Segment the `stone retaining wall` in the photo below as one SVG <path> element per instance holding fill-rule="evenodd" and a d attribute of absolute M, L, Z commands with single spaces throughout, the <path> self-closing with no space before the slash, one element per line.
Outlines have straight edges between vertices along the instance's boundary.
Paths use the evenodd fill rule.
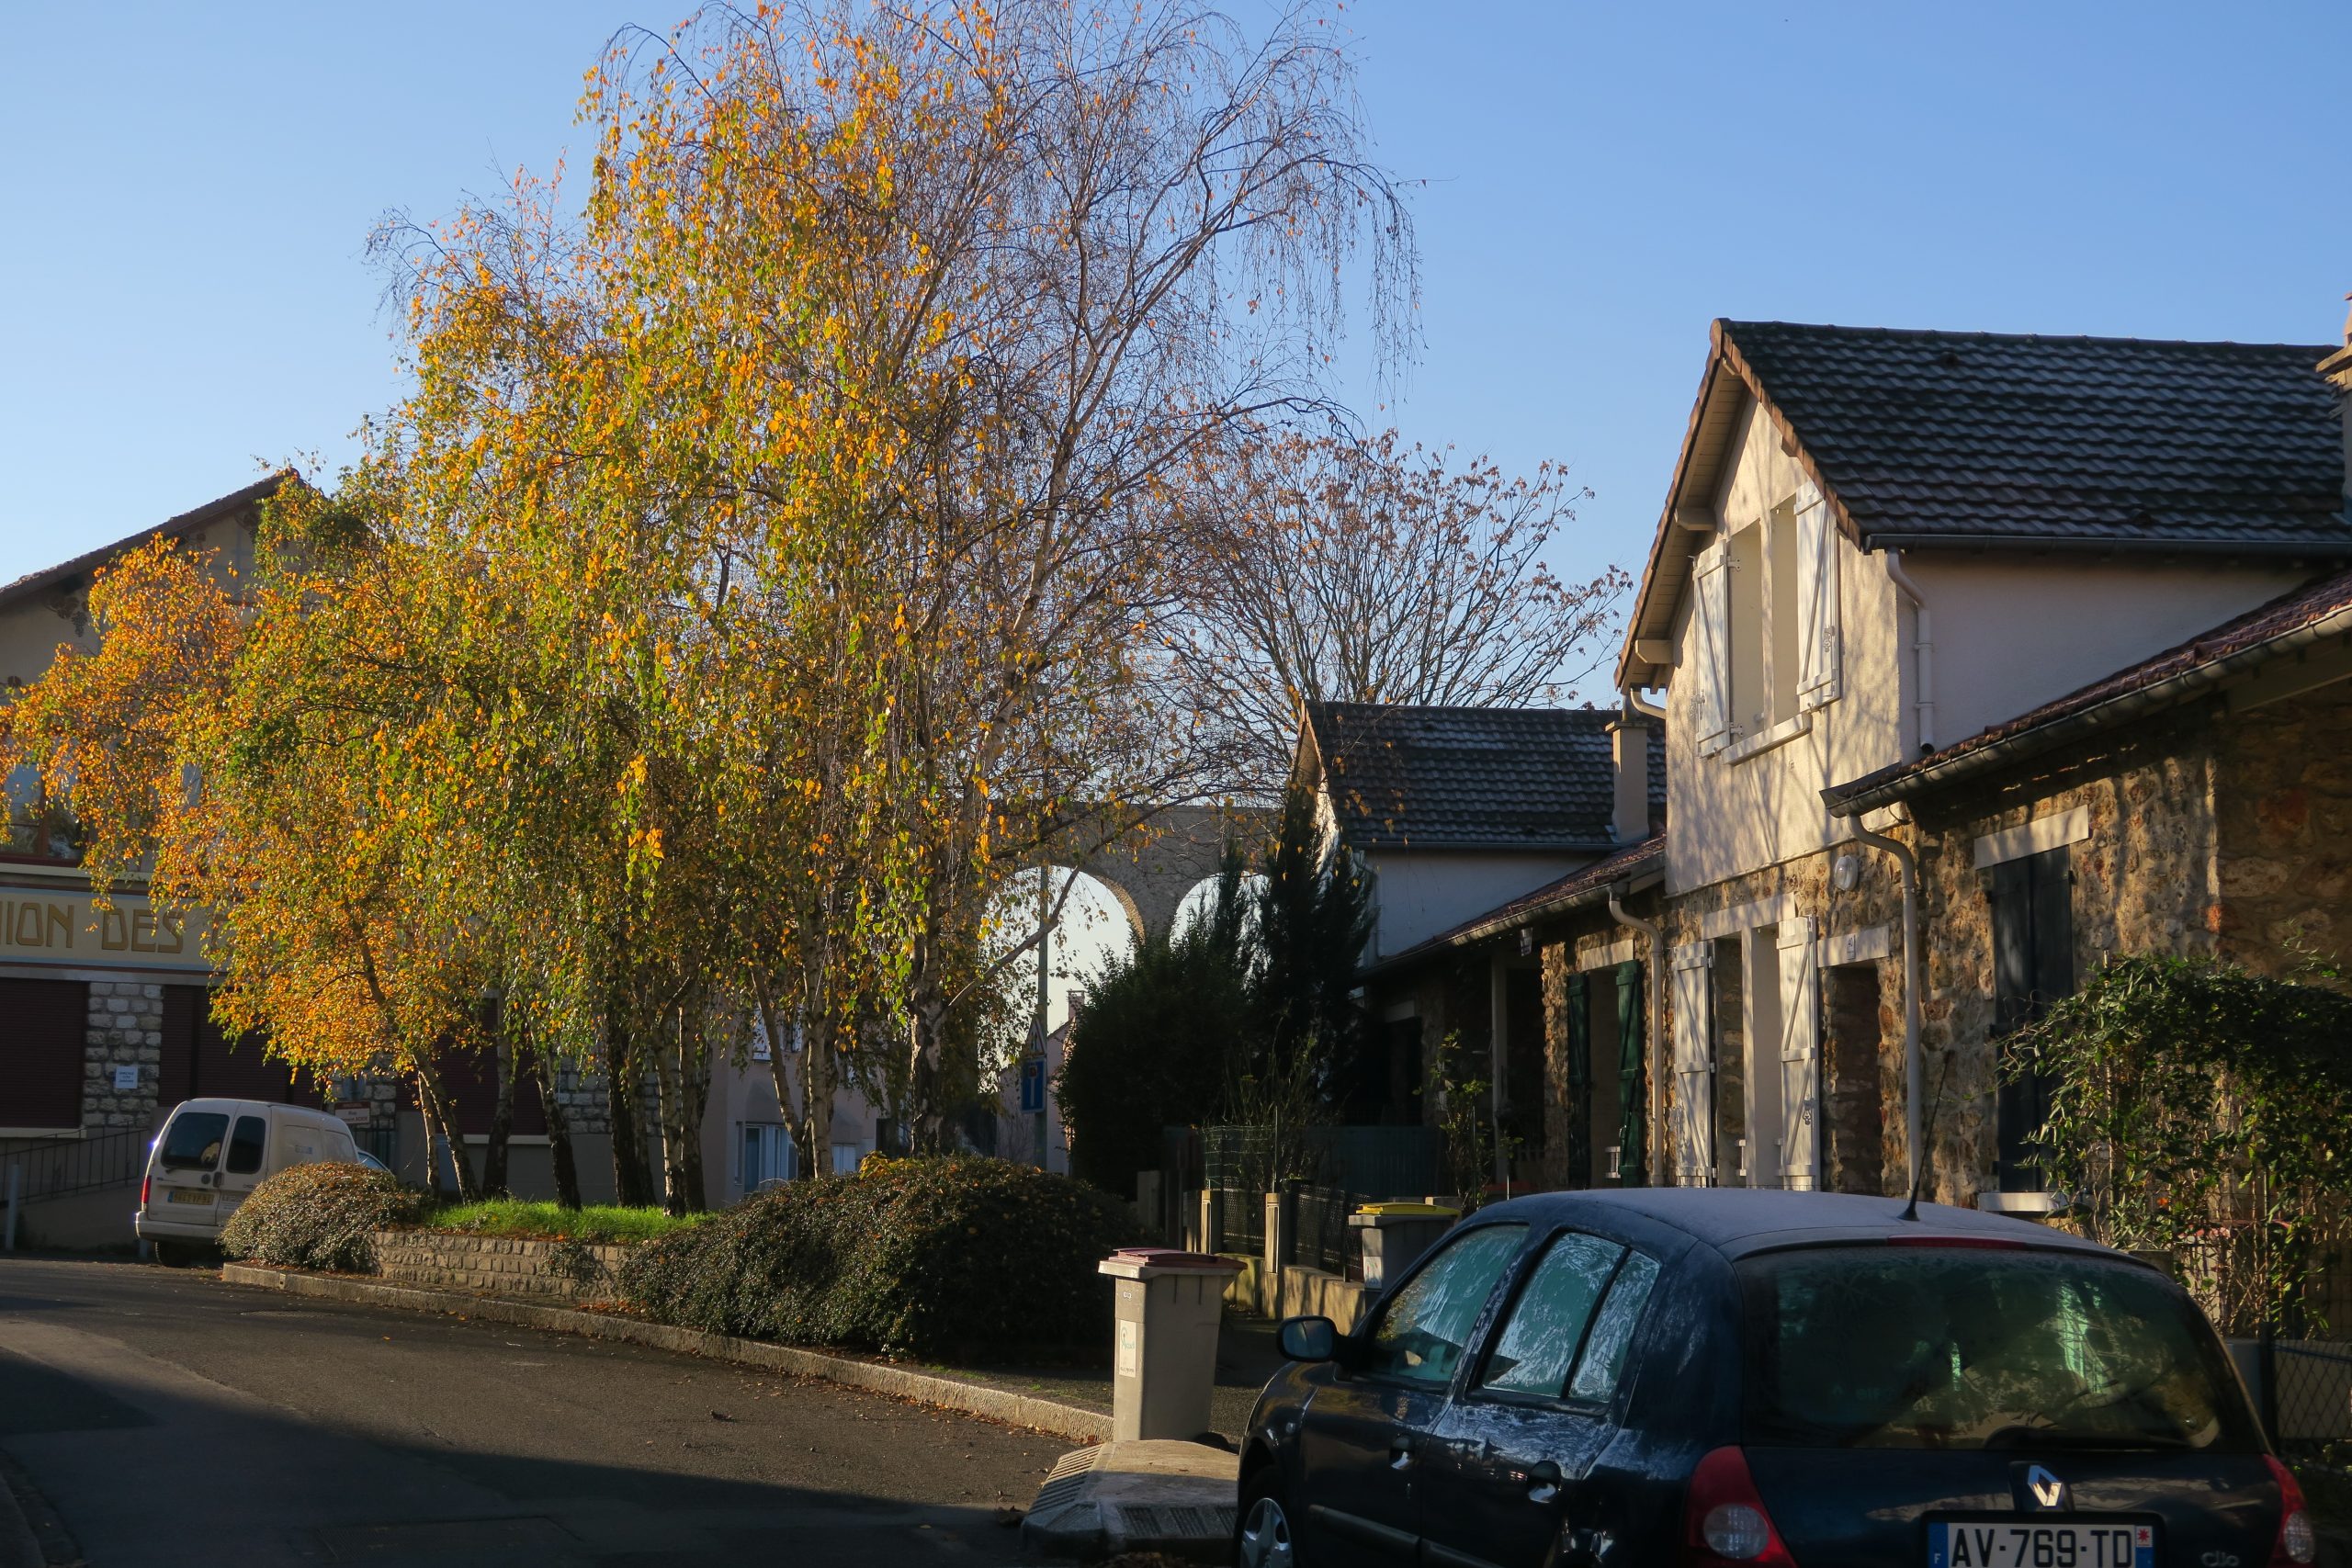
<path fill-rule="evenodd" d="M 381 1231 L 373 1234 L 379 1273 L 387 1282 L 420 1288 L 570 1301 L 595 1301 L 609 1298 L 627 1247 L 428 1231 Z"/>

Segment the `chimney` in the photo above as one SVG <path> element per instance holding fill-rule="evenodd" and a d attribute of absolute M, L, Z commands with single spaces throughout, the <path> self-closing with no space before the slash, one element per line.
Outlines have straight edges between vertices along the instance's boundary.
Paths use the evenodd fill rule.
<path fill-rule="evenodd" d="M 1654 726 L 1647 717 L 1632 710 L 1629 704 L 1609 728 L 1612 747 L 1613 798 L 1611 832 L 1619 845 L 1629 844 L 1647 838 L 1651 831 L 1649 789 L 1649 751 Z"/>
<path fill-rule="evenodd" d="M 2352 516 L 2352 312 L 2347 312 L 2344 332 L 2345 345 L 2319 364 L 2318 370 L 2338 389 L 2338 404 L 2343 422 L 2343 450 L 2345 468 L 2344 488 L 2347 516 Z"/>

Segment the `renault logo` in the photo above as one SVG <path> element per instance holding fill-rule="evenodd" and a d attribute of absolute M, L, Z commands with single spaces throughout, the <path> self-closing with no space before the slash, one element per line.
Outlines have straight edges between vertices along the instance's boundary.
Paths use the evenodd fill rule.
<path fill-rule="evenodd" d="M 2068 1506 L 2068 1494 L 2066 1484 L 2040 1464 L 2033 1464 L 2026 1472 L 2026 1486 L 2035 1506 L 2042 1510 L 2059 1510 Z"/>

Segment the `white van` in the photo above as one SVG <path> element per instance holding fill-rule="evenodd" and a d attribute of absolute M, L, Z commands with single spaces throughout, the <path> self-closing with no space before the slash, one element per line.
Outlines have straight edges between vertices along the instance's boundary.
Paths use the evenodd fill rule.
<path fill-rule="evenodd" d="M 331 1114 L 302 1107 L 238 1100 L 196 1099 L 177 1105 L 153 1144 L 134 1221 L 137 1236 L 154 1245 L 159 1256 L 216 1243 L 228 1218 L 259 1182 L 292 1166 L 325 1161 L 358 1163 L 361 1157 L 347 1126 Z"/>

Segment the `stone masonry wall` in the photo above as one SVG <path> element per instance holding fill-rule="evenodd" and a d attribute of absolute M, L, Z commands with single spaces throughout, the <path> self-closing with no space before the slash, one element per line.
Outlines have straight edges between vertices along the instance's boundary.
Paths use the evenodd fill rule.
<path fill-rule="evenodd" d="M 1814 919 L 1816 937 L 1835 937 L 1884 926 L 1891 941 L 1888 957 L 1878 961 L 1880 1010 L 1879 1082 L 1874 1099 L 1880 1123 L 1877 1146 L 1883 1154 L 1882 1190 L 1900 1190 L 1908 1161 L 1902 1019 L 1901 889 L 1899 874 L 1891 855 L 1864 846 L 1847 844 L 1692 890 L 1669 902 L 1666 928 L 1668 949 L 1702 941 L 1707 919 L 1717 912 L 1782 897 L 1790 898 L 1792 916 Z M 1857 884 L 1850 891 L 1837 890 L 1832 880 L 1835 861 L 1849 853 L 1860 862 Z M 1668 986 L 1662 1030 L 1669 1044 L 1664 1057 L 1671 1063 L 1673 994 Z M 1869 1105 L 1873 1098 L 1860 1086 L 1847 1085 L 1849 1104 Z M 1866 1174 L 1848 1173 L 1850 1183 L 1867 1185 Z M 1669 1114 L 1674 1089 L 1669 1069 Z"/>
<path fill-rule="evenodd" d="M 83 1124 L 87 1131 L 148 1128 L 156 1115 L 162 1051 L 163 987 L 160 984 L 100 980 L 88 985 Z M 125 1066 L 138 1069 L 138 1088 L 127 1091 L 114 1089 L 115 1069 Z"/>
<path fill-rule="evenodd" d="M 2219 942 L 2225 955 L 2261 972 L 2284 975 L 2299 966 L 2306 953 L 2336 961 L 2352 952 L 2352 682 L 2339 682 L 2228 716 L 2214 738 L 2222 913 Z"/>
<path fill-rule="evenodd" d="M 627 1247 L 567 1244 L 530 1238 L 470 1235 L 432 1231 L 385 1231 L 373 1234 L 379 1273 L 388 1282 L 427 1289 L 580 1301 L 605 1300 L 614 1295 L 614 1280 L 628 1251 Z"/>
<path fill-rule="evenodd" d="M 1966 1202 L 1995 1184 L 1996 1052 L 1992 1042 L 1996 998 L 1988 875 L 1973 864 L 1976 839 L 2080 807 L 2087 812 L 2088 837 L 2070 847 L 2075 974 L 2079 983 L 2113 954 L 2211 952 L 2222 919 L 2210 761 L 2205 740 L 2190 717 L 2050 757 L 1996 784 L 1922 804 L 1915 838 L 1921 866 L 1925 1092 L 1932 1101 L 1943 1082 L 1942 1107 L 1934 1130 L 1934 1190 L 1942 1201 Z M 1899 972 L 1890 993 L 1900 1006 Z"/>

